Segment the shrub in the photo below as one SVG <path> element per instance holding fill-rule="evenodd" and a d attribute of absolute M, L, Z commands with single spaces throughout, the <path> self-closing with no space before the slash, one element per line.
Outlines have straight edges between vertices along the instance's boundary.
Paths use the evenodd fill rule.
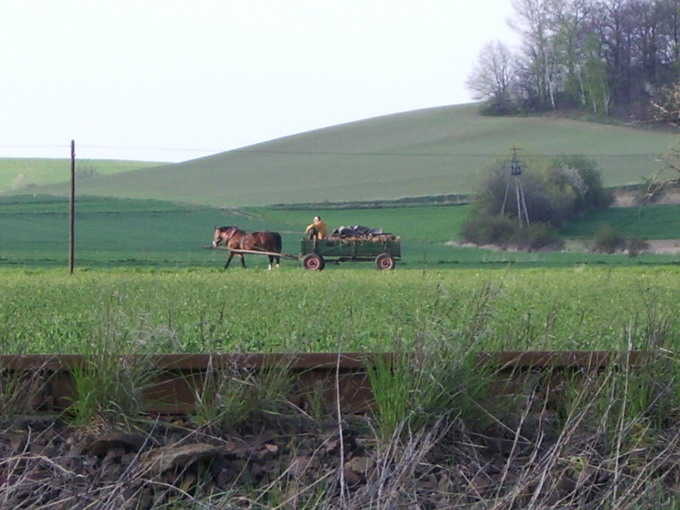
<path fill-rule="evenodd" d="M 76 178 L 81 179 L 94 177 L 98 175 L 98 171 L 94 167 L 93 165 L 89 164 L 82 164 L 77 167 L 76 172 Z"/>
<path fill-rule="evenodd" d="M 481 214 L 469 217 L 463 224 L 461 235 L 464 240 L 478 245 L 493 244 L 503 247 L 507 246 L 515 235 L 518 228 L 517 221 L 506 216 Z"/>
<path fill-rule="evenodd" d="M 34 184 L 29 176 L 23 173 L 17 175 L 12 181 L 11 185 L 11 189 L 14 190 L 34 186 Z"/>
<path fill-rule="evenodd" d="M 558 250 L 563 248 L 564 244 L 558 233 L 554 227 L 547 223 L 534 223 L 525 228 L 518 229 L 513 237 L 511 244 L 519 249 L 528 251 L 551 250 Z"/>
<path fill-rule="evenodd" d="M 525 227 L 520 227 L 517 220 L 507 216 L 493 215 L 480 215 L 471 217 L 464 223 L 461 234 L 465 241 L 479 245 L 496 245 L 502 248 L 513 247 L 524 251 L 553 250 L 562 249 L 564 244 L 556 229 L 548 223 L 542 222 L 537 222 Z"/>
<path fill-rule="evenodd" d="M 606 253 L 611 254 L 625 249 L 626 245 L 626 240 L 624 236 L 620 234 L 617 230 L 610 226 L 604 226 L 597 231 L 595 235 L 592 251 L 599 253 Z"/>
<path fill-rule="evenodd" d="M 490 169 L 479 186 L 474 205 L 470 213 L 470 219 L 464 223 L 461 233 L 463 239 L 478 245 L 495 244 L 501 247 L 515 246 L 521 249 L 532 251 L 548 248 L 561 248 L 563 244 L 555 230 L 561 228 L 565 223 L 590 211 L 608 207 L 613 202 L 613 194 L 603 187 L 600 175 L 594 162 L 583 157 L 571 156 L 552 159 L 532 159 L 525 169 L 522 164 L 519 172 L 510 172 L 506 165 L 498 165 Z M 531 226 L 522 230 L 517 223 L 518 210 L 525 208 L 518 206 L 518 200 L 523 194 L 523 201 Z"/>
<path fill-rule="evenodd" d="M 649 243 L 645 240 L 641 238 L 635 237 L 629 237 L 626 242 L 626 248 L 629 257 L 637 257 L 641 253 L 649 249 L 650 247 Z"/>
<path fill-rule="evenodd" d="M 553 168 L 560 172 L 568 182 L 570 187 L 575 191 L 576 195 L 573 206 L 572 215 L 579 216 L 589 211 L 604 209 L 610 206 L 614 200 L 613 193 L 605 188 L 602 182 L 600 173 L 597 169 L 596 164 L 593 160 L 580 156 L 565 156 L 556 158 L 553 162 Z"/>

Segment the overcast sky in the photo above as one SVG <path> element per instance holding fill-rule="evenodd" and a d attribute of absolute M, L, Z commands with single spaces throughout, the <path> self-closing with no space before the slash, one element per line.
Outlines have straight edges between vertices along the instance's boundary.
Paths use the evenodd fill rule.
<path fill-rule="evenodd" d="M 70 140 L 75 139 L 77 156 L 82 159 L 131 159 L 161 161 L 182 161 L 316 129 L 388 114 L 473 101 L 465 83 L 484 44 L 499 38 L 512 47 L 513 35 L 505 20 L 512 14 L 511 0 L 410 0 L 267 0 L 1 0 L 0 61 L 2 66 L 0 86 L 0 157 L 70 157 Z"/>

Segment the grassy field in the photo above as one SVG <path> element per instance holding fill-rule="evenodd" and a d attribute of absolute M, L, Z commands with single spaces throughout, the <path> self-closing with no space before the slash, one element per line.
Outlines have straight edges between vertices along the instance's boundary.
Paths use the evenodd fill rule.
<path fill-rule="evenodd" d="M 297 261 L 284 261 L 280 270 L 266 271 L 266 257 L 250 257 L 247 272 L 237 266 L 222 272 L 226 251 L 205 249 L 215 225 L 237 224 L 248 230 L 267 228 L 283 232 L 285 253 L 296 254 L 310 212 L 259 208 L 227 210 L 157 201 L 81 198 L 77 203 L 76 244 L 76 275 L 66 275 L 68 201 L 52 196 L 0 198 L 0 309 L 3 315 L 1 336 L 10 352 L 81 352 L 88 341 L 125 341 L 152 350 L 190 352 L 209 350 L 368 350 L 394 347 L 395 340 L 413 346 L 424 334 L 430 342 L 455 336 L 479 321 L 486 332 L 481 346 L 491 349 L 576 349 L 617 347 L 627 327 L 633 328 L 632 339 L 639 344 L 653 321 L 676 326 L 670 312 L 679 297 L 680 255 L 642 255 L 638 257 L 570 252 L 524 254 L 449 246 L 465 216 L 466 206 L 316 211 L 332 226 L 360 224 L 383 229 L 403 236 L 403 258 L 394 272 L 377 272 L 370 263 L 330 265 L 321 273 L 305 271 Z M 679 206 L 653 206 L 643 209 L 615 209 L 584 220 L 588 224 L 612 223 L 624 233 L 647 233 L 665 238 L 675 233 L 680 216 Z M 589 230 L 573 228 L 572 236 L 586 236 Z M 660 227 L 654 217 L 669 220 Z"/>
<path fill-rule="evenodd" d="M 605 225 L 610 226 L 627 236 L 637 236 L 648 239 L 673 239 L 680 238 L 680 210 L 679 206 L 657 205 L 647 205 L 638 207 L 614 208 L 590 214 L 584 218 L 567 226 L 563 231 L 563 235 L 572 238 L 592 238 L 594 232 Z"/>
<path fill-rule="evenodd" d="M 583 252 L 523 253 L 453 246 L 448 243 L 457 239 L 460 226 L 467 214 L 467 206 L 416 207 L 385 209 L 295 211 L 267 208 L 223 209 L 176 204 L 164 201 L 82 197 L 77 201 L 76 242 L 76 265 L 80 267 L 222 267 L 226 258 L 225 251 L 201 249 L 210 243 L 214 226 L 235 225 L 247 230 L 269 229 L 282 233 L 284 253 L 299 255 L 299 242 L 313 214 L 321 214 L 331 228 L 359 224 L 384 230 L 400 236 L 402 240 L 402 259 L 397 266 L 408 268 L 439 267 L 503 267 L 509 265 L 549 267 L 569 267 L 580 264 L 613 265 L 679 264 L 680 256 L 644 254 L 636 258 L 619 255 L 592 254 Z M 68 202 L 63 198 L 48 196 L 20 196 L 0 198 L 0 267 L 53 267 L 66 265 L 68 252 Z M 625 235 L 640 235 L 652 239 L 676 238 L 680 221 L 680 206 L 650 206 L 648 210 L 620 209 L 602 212 L 587 219 L 591 227 L 579 229 L 575 224 L 567 234 L 577 240 L 589 236 L 599 224 L 611 222 Z M 253 267 L 266 267 L 266 257 L 250 256 L 247 263 Z M 372 269 L 373 264 L 351 264 L 355 269 Z M 297 261 L 284 261 L 284 266 L 298 268 Z M 665 222 L 658 221 L 653 218 L 665 218 Z M 336 269 L 330 264 L 326 271 Z"/>
<path fill-rule="evenodd" d="M 392 199 L 414 196 L 471 192 L 481 170 L 491 164 L 509 160 L 513 145 L 521 148 L 520 155 L 528 165 L 534 157 L 578 154 L 594 158 L 602 172 L 605 186 L 637 183 L 661 168 L 660 158 L 678 139 L 673 134 L 552 117 L 487 117 L 479 115 L 477 105 L 458 105 L 416 111 L 371 119 L 309 132 L 178 164 L 83 179 L 78 186 L 83 194 L 129 198 L 150 198 L 221 207 L 249 206 L 282 203 Z M 66 193 L 66 185 L 46 187 L 41 191 Z"/>
<path fill-rule="evenodd" d="M 67 159 L 10 158 L 0 158 L 0 193 L 7 192 L 24 192 L 29 191 L 38 186 L 68 182 L 70 178 L 71 161 Z M 162 163 L 114 160 L 77 160 L 76 169 L 78 179 L 88 179 L 97 176 L 101 176 L 161 165 Z"/>
<path fill-rule="evenodd" d="M 385 272 L 342 269 L 319 273 L 298 269 L 235 271 L 226 275 L 218 269 L 85 271 L 70 276 L 63 270 L 0 270 L 0 331 L 3 353 L 86 353 L 89 349 L 103 346 L 115 352 L 174 352 L 365 351 L 437 347 L 443 342 L 462 348 L 472 342 L 481 350 L 552 349 L 612 349 L 641 347 L 653 334 L 669 348 L 677 349 L 678 330 L 677 303 L 680 299 L 680 268 L 622 269 L 577 267 L 568 269 L 466 270 L 419 269 Z"/>
<path fill-rule="evenodd" d="M 179 205 L 168 202 L 149 200 L 123 200 L 107 198 L 80 198 L 77 203 L 76 240 L 77 263 L 81 266 L 156 266 L 161 265 L 178 267 L 214 265 L 225 258 L 225 252 L 207 252 L 200 247 L 210 243 L 214 226 L 224 224 L 238 224 L 247 229 L 257 229 L 261 224 L 248 217 L 211 208 Z M 62 198 L 45 196 L 27 197 L 0 199 L 0 260 L 2 265 L 36 266 L 52 266 L 65 264 L 68 251 L 68 201 Z"/>

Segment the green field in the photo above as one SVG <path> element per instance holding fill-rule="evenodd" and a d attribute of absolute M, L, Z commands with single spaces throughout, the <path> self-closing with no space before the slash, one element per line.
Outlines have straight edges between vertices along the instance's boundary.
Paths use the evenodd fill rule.
<path fill-rule="evenodd" d="M 385 272 L 342 269 L 326 272 L 314 272 L 298 269 L 235 271 L 227 275 L 218 269 L 88 271 L 69 276 L 64 270 L 0 270 L 0 332 L 3 353 L 85 353 L 99 347 L 118 352 L 172 352 L 367 351 L 437 347 L 443 342 L 463 347 L 473 343 L 481 350 L 550 349 L 613 349 L 642 347 L 654 334 L 657 341 L 672 349 L 679 348 L 677 304 L 680 299 L 680 268 L 617 269 L 576 267 L 567 269 L 511 270 L 482 271 L 477 269 L 457 270 L 418 269 Z"/>
<path fill-rule="evenodd" d="M 648 239 L 673 239 L 680 238 L 680 207 L 673 205 L 647 205 L 639 207 L 613 208 L 607 210 L 591 213 L 584 218 L 567 226 L 563 230 L 563 235 L 572 238 L 591 238 L 598 229 L 605 225 L 610 226 L 627 236 L 637 236 Z"/>
<path fill-rule="evenodd" d="M 66 159 L 12 158 L 1 158 L 0 163 L 0 193 L 7 192 L 29 192 L 38 186 L 68 182 L 70 179 L 71 161 Z M 161 165 L 163 163 L 115 160 L 77 160 L 76 169 L 79 179 L 86 180 L 91 178 Z"/>
<path fill-rule="evenodd" d="M 677 140 L 675 134 L 552 117 L 486 117 L 479 114 L 477 105 L 459 105 L 421 110 L 371 119 L 309 132 L 182 163 L 83 179 L 77 185 L 82 194 L 127 198 L 158 199 L 220 207 L 267 205 L 277 203 L 371 200 L 470 192 L 483 168 L 509 160 L 513 145 L 521 148 L 520 155 L 528 165 L 537 156 L 582 155 L 593 158 L 601 169 L 605 186 L 636 184 L 660 169 L 663 164 L 658 160 Z M 67 193 L 67 185 L 45 187 L 38 191 Z"/>
<path fill-rule="evenodd" d="M 164 267 L 169 268 L 222 267 L 226 258 L 225 251 L 201 249 L 210 243 L 214 226 L 235 225 L 247 230 L 267 229 L 281 232 L 283 239 L 283 252 L 297 256 L 304 229 L 313 214 L 321 214 L 331 228 L 358 224 L 385 230 L 402 238 L 402 259 L 397 266 L 407 268 L 440 267 L 502 267 L 507 266 L 570 267 L 581 264 L 631 265 L 680 264 L 680 255 L 664 255 L 644 254 L 636 258 L 619 255 L 590 254 L 577 251 L 525 253 L 454 246 L 448 243 L 457 239 L 460 226 L 467 214 L 467 206 L 453 206 L 339 210 L 296 211 L 267 208 L 252 208 L 225 210 L 202 206 L 182 205 L 164 201 L 82 197 L 76 203 L 76 266 L 84 268 L 127 267 Z M 68 253 L 68 200 L 50 196 L 0 197 L 0 267 L 24 267 L 28 268 L 66 266 Z M 625 235 L 639 235 L 651 239 L 676 238 L 680 222 L 680 206 L 650 206 L 641 212 L 637 209 L 618 209 L 602 212 L 587 219 L 588 229 L 573 225 L 567 235 L 581 240 L 604 222 L 613 223 Z M 266 267 L 266 257 L 250 256 L 247 263 L 253 267 Z M 354 269 L 372 269 L 372 263 L 350 264 Z M 284 267 L 299 268 L 298 261 L 285 260 Z M 665 223 L 649 219 L 664 217 Z M 335 270 L 334 265 L 328 265 L 326 271 Z"/>
<path fill-rule="evenodd" d="M 483 305 L 485 329 L 483 346 L 490 349 L 607 348 L 619 345 L 626 327 L 633 327 L 634 342 L 643 342 L 642 322 L 665 317 L 677 297 L 679 256 L 644 253 L 639 256 L 592 254 L 573 248 L 559 252 L 525 253 L 464 247 L 455 243 L 469 205 L 336 209 L 323 206 L 323 201 L 392 199 L 407 196 L 469 192 L 482 166 L 506 156 L 510 146 L 521 145 L 523 158 L 530 163 L 532 155 L 585 154 L 597 159 L 607 185 L 636 182 L 656 169 L 649 163 L 675 140 L 667 134 L 553 118 L 492 118 L 479 116 L 471 105 L 410 112 L 312 132 L 181 164 L 135 170 L 130 162 L 116 166 L 102 161 L 102 174 L 77 180 L 76 275 L 66 276 L 68 248 L 68 200 L 63 196 L 39 194 L 40 186 L 29 188 L 30 194 L 0 196 L 0 274 L 5 347 L 12 352 L 81 352 L 87 342 L 122 339 L 145 350 L 191 352 L 207 350 L 367 350 L 394 347 L 395 340 L 413 346 L 424 335 L 430 342 L 457 337 L 476 320 L 472 310 Z M 246 230 L 276 230 L 283 235 L 283 252 L 296 258 L 303 231 L 314 215 L 321 215 L 331 229 L 357 224 L 380 229 L 402 237 L 402 257 L 395 272 L 379 273 L 371 263 L 328 265 L 322 273 L 305 271 L 297 260 L 284 260 L 280 269 L 269 272 L 266 257 L 248 256 L 249 270 L 243 271 L 237 264 L 224 273 L 225 251 L 202 249 L 210 243 L 214 226 L 236 225 Z M 565 239 L 589 240 L 602 225 L 610 225 L 624 235 L 653 239 L 680 238 L 680 206 L 655 206 L 600 211 L 564 228 Z M 317 209 L 289 210 L 262 204 L 319 201 Z"/>

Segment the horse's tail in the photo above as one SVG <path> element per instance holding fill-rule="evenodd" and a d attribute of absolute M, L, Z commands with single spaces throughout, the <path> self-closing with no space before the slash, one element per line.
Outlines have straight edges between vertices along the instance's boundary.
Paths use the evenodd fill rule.
<path fill-rule="evenodd" d="M 275 245 L 275 249 L 274 251 L 281 253 L 282 251 L 282 240 L 281 236 L 278 232 L 274 232 Z"/>

